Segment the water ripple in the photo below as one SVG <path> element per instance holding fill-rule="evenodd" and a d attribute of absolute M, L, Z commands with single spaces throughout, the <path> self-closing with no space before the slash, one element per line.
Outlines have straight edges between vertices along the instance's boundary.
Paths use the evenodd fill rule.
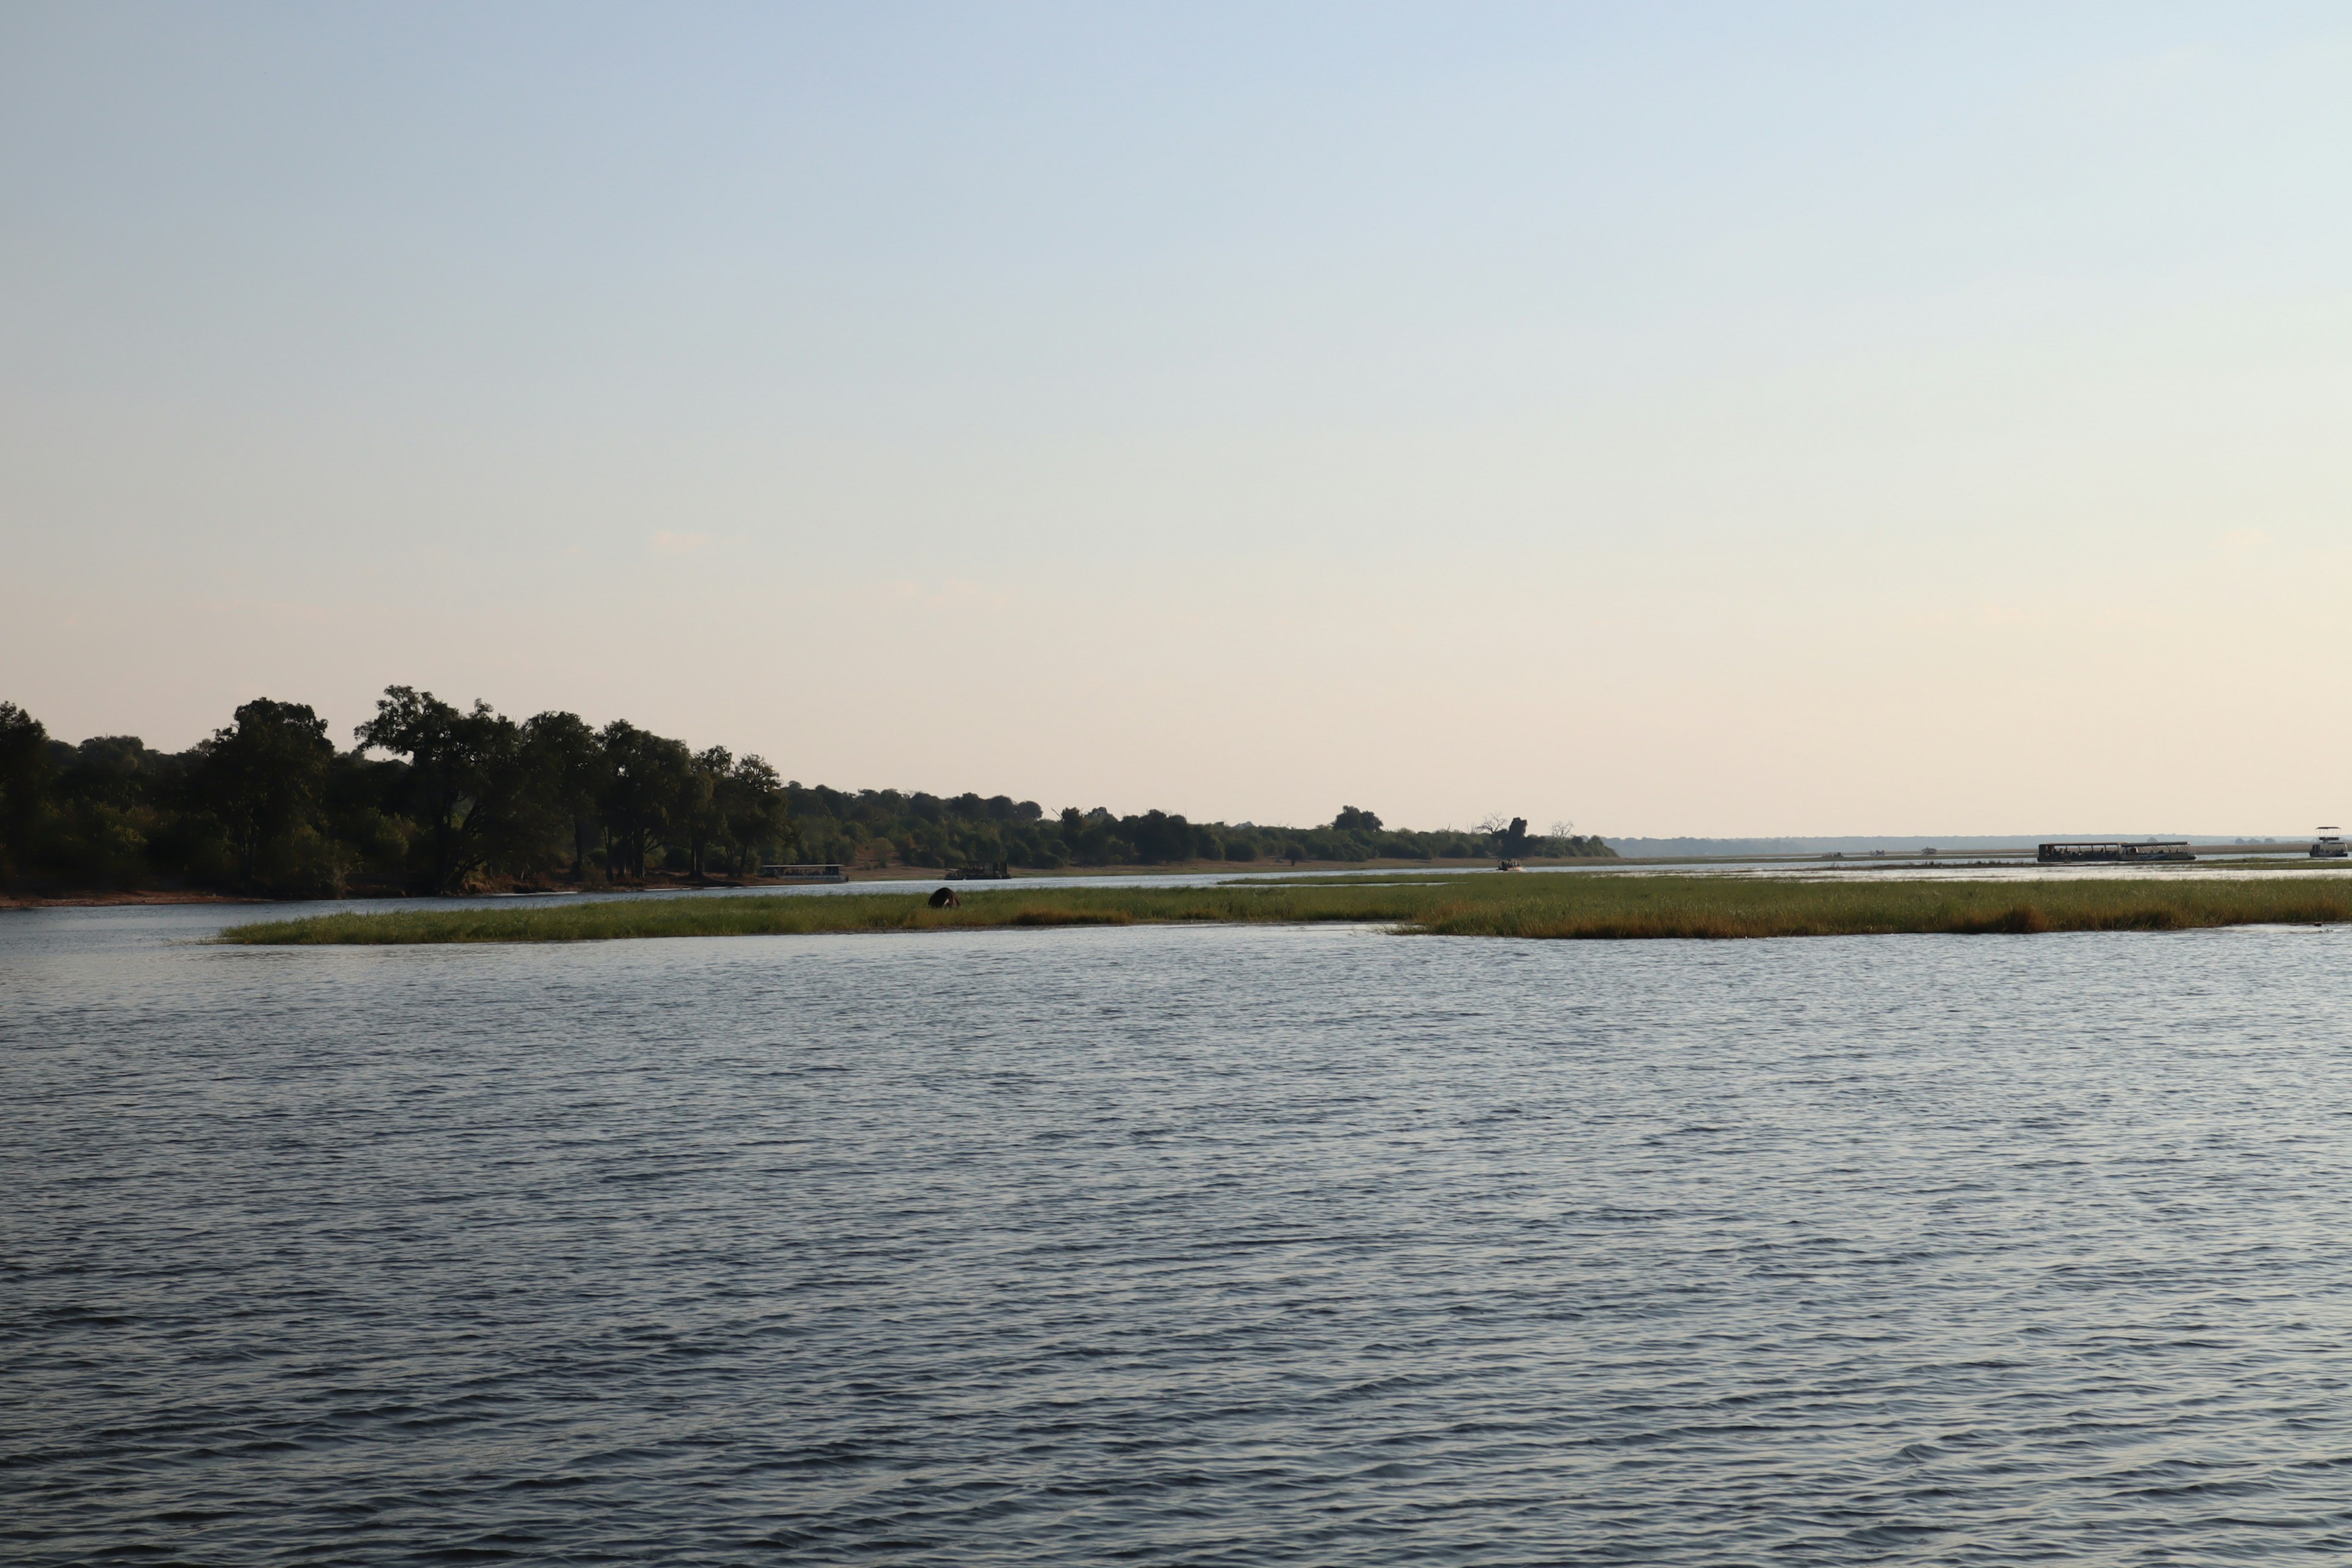
<path fill-rule="evenodd" d="M 2347 1029 L 2324 978 L 2352 947 L 2344 933 L 2273 931 L 1718 944 L 1524 944 L 1391 938 L 1353 930 L 1146 930 L 661 942 L 557 949 L 253 951 L 166 944 L 216 914 L 53 912 L 0 921 L 0 1541 L 16 1562 L 698 1562 L 1342 1563 L 2147 1563 L 2352 1556 Z"/>

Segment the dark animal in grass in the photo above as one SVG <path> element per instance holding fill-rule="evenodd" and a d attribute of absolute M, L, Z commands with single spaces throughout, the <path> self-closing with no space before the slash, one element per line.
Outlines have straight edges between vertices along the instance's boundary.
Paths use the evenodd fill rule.
<path fill-rule="evenodd" d="M 929 898 L 929 906 L 934 909 L 951 908 L 961 908 L 961 900 L 954 889 L 942 886 Z"/>

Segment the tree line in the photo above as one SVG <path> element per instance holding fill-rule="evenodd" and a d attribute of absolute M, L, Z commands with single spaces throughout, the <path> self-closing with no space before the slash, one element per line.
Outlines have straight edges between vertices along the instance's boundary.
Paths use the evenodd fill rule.
<path fill-rule="evenodd" d="M 1529 834 L 1523 819 L 1433 834 L 1398 831 L 1352 805 L 1320 828 L 1196 822 L 1159 810 L 1123 816 L 1070 807 L 1051 817 L 1034 801 L 879 790 L 844 791 L 783 780 L 764 758 L 716 746 L 698 750 L 619 720 L 597 728 L 571 712 L 549 711 L 518 721 L 478 701 L 464 709 L 411 687 L 391 686 L 342 748 L 310 706 L 258 698 L 236 709 L 230 723 L 184 752 L 161 752 L 127 735 L 65 742 L 16 704 L 0 700 L 0 884 L 36 890 L 179 888 L 298 898 L 376 892 L 453 893 L 475 888 L 744 880 L 779 860 L 934 868 L 994 863 L 1044 869 L 1079 866 L 1612 854 L 1598 838 Z"/>

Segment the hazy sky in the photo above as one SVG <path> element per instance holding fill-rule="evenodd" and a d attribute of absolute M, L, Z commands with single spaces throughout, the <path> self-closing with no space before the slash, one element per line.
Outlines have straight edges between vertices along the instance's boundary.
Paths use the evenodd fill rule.
<path fill-rule="evenodd" d="M 0 32 L 0 689 L 68 737 L 121 731 L 183 747 L 256 694 L 316 704 L 344 738 L 387 681 L 526 713 L 555 706 L 763 752 L 791 777 L 1261 820 L 1326 820 L 1345 802 L 1423 827 L 1506 811 L 1614 834 L 2299 828 L 2352 819 L 2345 610 L 2352 591 L 2352 13 L 2340 6 L 1127 6 L 44 5 L 7 0 Z"/>

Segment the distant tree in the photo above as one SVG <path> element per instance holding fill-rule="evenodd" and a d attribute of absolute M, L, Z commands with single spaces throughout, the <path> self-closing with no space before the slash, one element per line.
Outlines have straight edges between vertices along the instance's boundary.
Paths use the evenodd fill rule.
<path fill-rule="evenodd" d="M 998 795 L 832 789 L 780 781 L 765 761 L 714 747 L 700 752 L 620 721 L 596 731 L 572 712 L 544 712 L 518 726 L 478 700 L 464 710 L 415 688 L 388 687 L 352 752 L 336 753 L 310 709 L 258 699 L 195 751 L 170 757 L 122 735 L 64 743 L 13 703 L 0 703 L 0 875 L 69 879 L 73 886 L 136 885 L 157 877 L 289 893 L 332 891 L 346 870 L 453 892 L 482 875 L 539 877 L 569 862 L 575 877 L 591 872 L 600 835 L 605 868 L 642 878 L 656 865 L 705 879 L 719 865 L 739 877 L 773 849 L 793 858 L 924 866 L 992 861 L 1043 867 L 1281 858 L 1291 860 L 1612 853 L 1600 838 L 1575 838 L 1564 821 L 1535 838 L 1522 818 L 1492 817 L 1475 833 L 1391 830 L 1375 813 L 1348 805 L 1328 826 L 1304 827 L 1197 822 L 1162 809 L 1120 817 L 1099 806 L 1047 816 L 1035 802 Z"/>
<path fill-rule="evenodd" d="M 1191 826 L 1183 816 L 1156 810 L 1120 820 L 1120 837 L 1131 847 L 1136 859 L 1145 864 L 1163 864 L 1189 858 L 1192 846 Z"/>
<path fill-rule="evenodd" d="M 1078 858 L 1083 863 L 1099 865 L 1118 864 L 1129 858 L 1129 845 L 1118 834 L 1118 822 L 1107 808 L 1099 806 L 1088 810 L 1084 820 L 1082 849 Z"/>
<path fill-rule="evenodd" d="M 386 687 L 375 717 L 355 729 L 359 744 L 409 759 L 404 792 L 409 811 L 426 830 L 431 863 L 426 876 L 429 891 L 445 894 L 458 891 L 471 875 L 516 847 L 527 804 L 520 728 L 479 700 L 466 711 L 410 687 Z"/>
<path fill-rule="evenodd" d="M 307 705 L 257 699 L 236 709 L 233 723 L 200 743 L 194 784 L 196 796 L 227 834 L 240 885 L 286 891 L 303 890 L 302 882 L 337 879 L 331 871 L 321 878 L 316 867 L 297 868 L 288 842 L 306 829 L 316 835 L 334 746 L 327 734 L 327 722 Z M 265 877 L 265 854 L 273 861 Z"/>
<path fill-rule="evenodd" d="M 99 736 L 70 746 L 54 740 L 47 743 L 54 775 L 48 791 L 50 807 L 38 835 L 38 858 L 43 867 L 79 888 L 149 886 L 163 868 L 151 856 L 159 831 L 172 850 L 184 847 L 188 816 L 184 792 L 174 787 L 186 773 L 184 762 L 150 751 L 136 736 Z"/>
<path fill-rule="evenodd" d="M 794 837 L 784 788 L 772 767 L 757 754 L 748 754 L 737 760 L 719 784 L 723 835 L 730 851 L 729 869 L 738 879 L 756 870 L 761 853 L 766 848 L 789 845 Z"/>
<path fill-rule="evenodd" d="M 607 758 L 596 731 L 576 714 L 567 711 L 545 711 L 525 721 L 522 727 L 522 757 L 531 804 L 559 824 L 570 841 L 572 871 L 576 877 L 584 871 L 589 840 L 596 821 L 609 771 Z"/>
<path fill-rule="evenodd" d="M 58 782 L 59 794 L 75 804 L 123 809 L 142 804 L 160 759 L 136 736 L 103 736 L 86 739 L 73 749 Z"/>
<path fill-rule="evenodd" d="M 603 808 L 611 842 L 610 858 L 614 873 L 645 877 L 648 848 L 671 825 L 670 812 L 685 792 L 693 755 L 682 742 L 655 735 L 623 721 L 614 721 L 600 732 L 608 768 Z"/>
<path fill-rule="evenodd" d="M 354 865 L 378 885 L 405 885 L 415 880 L 415 848 L 424 839 L 417 824 L 405 814 L 409 764 L 398 759 L 372 756 L 357 747 L 337 753 L 330 766 L 326 795 L 326 816 L 329 834 Z"/>
<path fill-rule="evenodd" d="M 688 875 L 698 883 L 706 879 L 706 854 L 712 842 L 725 838 L 727 800 L 721 789 L 734 767 L 734 759 L 725 747 L 714 746 L 694 754 L 677 782 L 678 794 L 671 807 L 671 820 L 678 825 L 686 840 Z"/>
<path fill-rule="evenodd" d="M 47 807 L 53 766 L 45 726 L 13 702 L 0 700 L 0 878 L 20 874 L 34 858 L 42 818 Z"/>

